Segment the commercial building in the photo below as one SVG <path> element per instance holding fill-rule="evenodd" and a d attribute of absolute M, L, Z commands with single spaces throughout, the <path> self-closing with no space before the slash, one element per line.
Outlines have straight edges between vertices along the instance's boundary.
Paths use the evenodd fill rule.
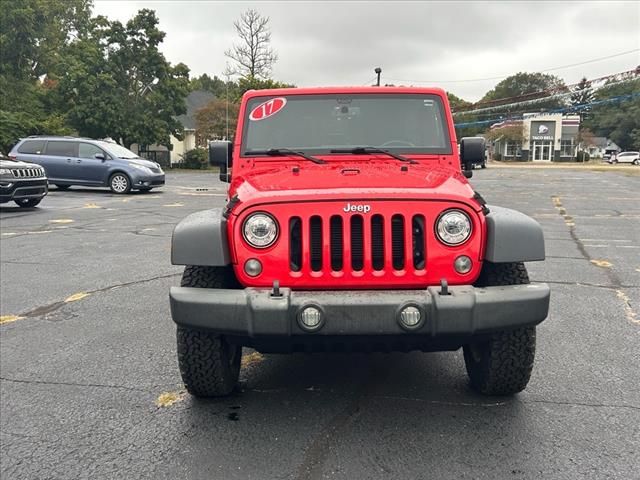
<path fill-rule="evenodd" d="M 574 161 L 578 146 L 577 141 L 580 119 L 579 115 L 564 115 L 560 113 L 538 113 L 534 114 L 524 114 L 522 120 L 510 120 L 493 125 L 491 129 L 499 133 L 499 129 L 509 127 L 512 132 L 521 128 L 521 140 L 510 140 L 505 137 L 498 136 L 493 144 L 492 155 L 494 159 L 499 160 L 533 161 L 548 162 Z"/>

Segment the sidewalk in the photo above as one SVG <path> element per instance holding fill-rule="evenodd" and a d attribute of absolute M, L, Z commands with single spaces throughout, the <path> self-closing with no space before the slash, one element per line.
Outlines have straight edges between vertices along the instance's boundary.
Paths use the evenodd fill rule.
<path fill-rule="evenodd" d="M 520 169 L 554 169 L 577 170 L 612 172 L 618 172 L 629 173 L 633 175 L 640 175 L 640 166 L 630 164 L 626 165 L 611 165 L 605 162 L 588 162 L 584 163 L 570 162 L 515 162 L 489 161 L 487 164 L 489 168 Z"/>

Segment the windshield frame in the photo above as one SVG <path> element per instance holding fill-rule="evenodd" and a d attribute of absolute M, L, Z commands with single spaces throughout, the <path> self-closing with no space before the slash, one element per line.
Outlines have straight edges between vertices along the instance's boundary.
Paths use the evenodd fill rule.
<path fill-rule="evenodd" d="M 248 99 L 242 114 L 242 132 L 239 157 L 260 159 L 269 158 L 273 160 L 274 157 L 266 154 L 257 154 L 251 153 L 252 149 L 247 148 L 248 129 L 250 124 L 249 115 L 251 111 L 249 107 L 249 102 L 254 102 L 258 105 L 271 99 L 281 97 L 285 97 L 288 101 L 293 98 L 334 98 L 332 99 L 363 97 L 368 99 L 383 98 L 413 98 L 417 100 L 433 100 L 437 108 L 441 125 L 444 143 L 444 147 L 427 149 L 420 147 L 366 145 L 366 147 L 373 147 L 388 150 L 393 153 L 410 156 L 426 156 L 449 155 L 453 154 L 452 142 L 444 99 L 436 93 L 400 92 L 387 93 L 369 92 L 322 93 L 305 93 L 301 94 L 293 93 L 280 94 L 276 93 L 260 96 L 254 96 Z M 296 147 L 295 150 L 314 156 L 341 156 L 354 154 L 331 153 L 331 149 L 342 149 L 357 147 L 362 145 L 347 146 L 337 145 L 324 148 L 304 148 Z M 292 148 L 279 145 L 273 145 L 268 148 Z M 363 155 L 374 155 L 371 153 L 363 153 Z"/>

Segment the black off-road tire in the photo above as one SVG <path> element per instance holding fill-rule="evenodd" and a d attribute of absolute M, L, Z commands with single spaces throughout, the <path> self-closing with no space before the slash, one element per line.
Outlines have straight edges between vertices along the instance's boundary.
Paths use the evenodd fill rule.
<path fill-rule="evenodd" d="M 466 345 L 463 349 L 466 368 L 470 379 L 471 385 L 476 391 L 486 395 L 512 395 L 522 391 L 528 384 L 533 367 L 535 355 L 536 333 L 535 327 L 529 327 L 493 333 L 487 340 Z M 476 285 L 480 287 L 525 284 L 530 283 L 524 263 L 511 263 L 495 264 L 486 261 Z"/>
<path fill-rule="evenodd" d="M 197 397 L 216 397 L 229 395 L 234 389 L 239 377 L 242 350 L 241 346 L 228 343 L 224 336 L 214 334 L 181 326 L 177 326 L 177 348 L 179 368 L 185 387 L 189 393 Z M 237 288 L 237 282 L 230 268 L 191 266 L 186 266 L 180 286 L 200 288 Z"/>

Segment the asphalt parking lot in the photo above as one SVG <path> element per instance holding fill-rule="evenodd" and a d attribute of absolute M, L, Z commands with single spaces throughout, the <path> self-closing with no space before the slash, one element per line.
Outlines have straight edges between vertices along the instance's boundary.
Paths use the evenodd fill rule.
<path fill-rule="evenodd" d="M 197 402 L 183 392 L 176 362 L 174 327 L 169 315 L 168 288 L 179 283 L 181 268 L 169 264 L 170 237 L 173 226 L 188 213 L 224 203 L 225 188 L 212 173 L 168 173 L 166 189 L 121 197 L 105 191 L 76 188 L 64 193 L 53 189 L 38 209 L 26 210 L 6 204 L 0 208 L 0 315 L 0 477 L 9 479 L 126 478 L 260 479 L 379 478 L 389 479 L 456 478 L 517 479 L 638 478 L 640 438 L 640 177 L 622 173 L 574 170 L 495 168 L 475 172 L 472 182 L 489 202 L 521 210 L 539 220 L 546 233 L 547 262 L 528 264 L 531 279 L 552 284 L 551 316 L 538 328 L 538 350 L 533 377 L 526 391 L 512 398 L 484 398 L 469 390 L 461 352 L 432 354 L 320 355 L 278 356 L 245 352 L 239 392 L 231 398 Z"/>

